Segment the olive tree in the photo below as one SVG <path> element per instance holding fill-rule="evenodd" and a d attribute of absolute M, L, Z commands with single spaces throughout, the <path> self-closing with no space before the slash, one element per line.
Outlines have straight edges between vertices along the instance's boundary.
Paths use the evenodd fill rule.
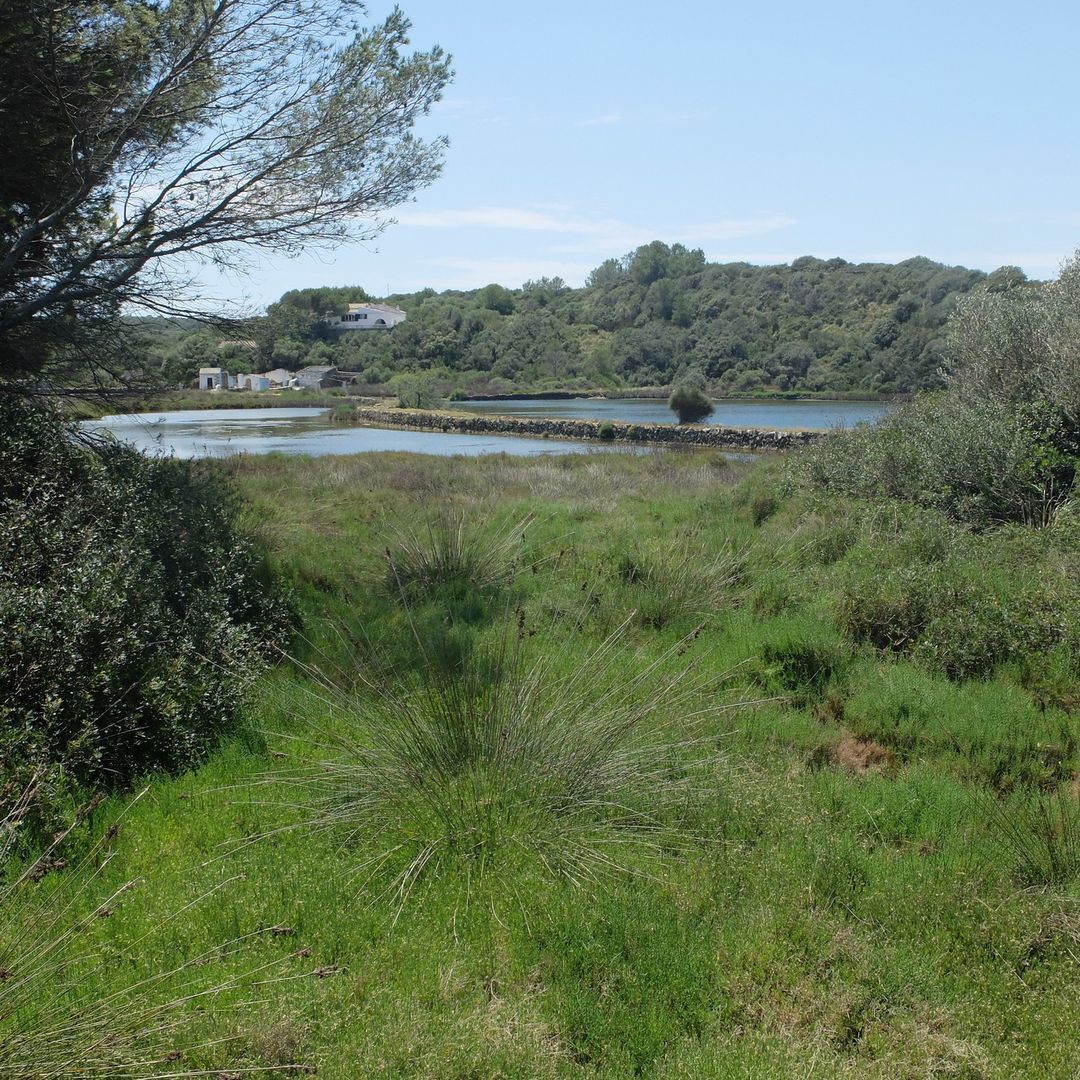
<path fill-rule="evenodd" d="M 1011 522 L 1045 527 L 1073 497 L 1080 468 L 1080 254 L 1066 263 L 1058 279 L 1046 284 L 1028 283 L 1012 275 L 1010 286 L 981 288 L 960 301 L 948 328 L 944 391 L 921 395 L 871 429 L 862 427 L 832 435 L 806 459 L 807 474 L 816 485 L 851 494 L 905 499 L 939 509 L 978 529 Z"/>
<path fill-rule="evenodd" d="M 452 77 L 448 57 L 437 47 L 425 52 L 408 52 L 409 23 L 398 8 L 379 24 L 362 27 L 363 6 L 347 0 L 9 0 L 0 29 L 0 139 L 9 150 L 0 177 L 0 383 L 26 382 L 71 364 L 82 377 L 107 355 L 128 311 L 187 314 L 207 308 L 196 285 L 201 262 L 243 272 L 256 252 L 294 254 L 310 244 L 324 247 L 378 234 L 386 222 L 379 216 L 437 177 L 445 140 L 421 140 L 412 131 Z"/>

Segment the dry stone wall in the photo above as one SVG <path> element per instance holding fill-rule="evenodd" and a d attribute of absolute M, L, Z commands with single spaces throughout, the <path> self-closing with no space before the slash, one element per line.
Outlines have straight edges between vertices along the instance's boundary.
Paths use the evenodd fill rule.
<path fill-rule="evenodd" d="M 366 426 L 393 427 L 473 434 L 502 434 L 621 443 L 661 443 L 758 451 L 783 450 L 806 445 L 820 438 L 822 433 L 810 431 L 789 431 L 695 425 L 636 424 L 608 421 L 508 416 L 481 416 L 433 411 L 358 407 L 349 414 L 334 419 Z"/>

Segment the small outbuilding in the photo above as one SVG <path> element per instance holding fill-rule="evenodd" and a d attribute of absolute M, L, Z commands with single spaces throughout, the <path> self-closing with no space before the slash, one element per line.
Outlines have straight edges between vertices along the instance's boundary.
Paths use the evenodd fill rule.
<path fill-rule="evenodd" d="M 335 366 L 327 365 L 311 365 L 298 370 L 294 376 L 297 385 L 304 389 L 323 389 L 341 385 L 349 380 L 350 376 L 343 376 Z"/>
<path fill-rule="evenodd" d="M 198 384 L 200 390 L 215 390 L 228 389 L 230 376 L 225 369 L 218 367 L 205 367 L 199 369 Z"/>
<path fill-rule="evenodd" d="M 264 374 L 269 380 L 271 388 L 289 388 L 294 378 L 294 373 L 288 369 L 278 368 L 270 371 Z"/>

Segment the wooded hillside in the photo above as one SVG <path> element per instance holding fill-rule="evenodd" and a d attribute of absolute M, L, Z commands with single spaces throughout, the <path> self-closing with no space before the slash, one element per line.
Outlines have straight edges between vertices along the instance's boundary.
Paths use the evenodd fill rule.
<path fill-rule="evenodd" d="M 1005 267 L 991 274 L 917 258 L 892 265 L 806 257 L 778 266 L 707 263 L 702 251 L 656 241 L 596 268 L 583 288 L 573 289 L 557 278 L 527 282 L 516 290 L 493 284 L 477 290 L 400 294 L 385 298 L 408 312 L 408 321 L 389 332 L 353 332 L 333 341 L 321 316 L 368 297 L 363 288 L 340 287 L 289 291 L 244 333 L 258 345 L 219 344 L 221 335 L 208 330 L 155 338 L 151 357 L 172 383 L 190 378 L 201 361 L 244 368 L 329 363 L 361 373 L 363 383 L 385 383 L 401 372 L 427 371 L 464 391 L 668 385 L 694 373 L 703 377 L 716 393 L 750 393 L 763 391 L 901 393 L 937 386 L 944 326 L 957 297 L 979 286 L 997 290 L 1027 284 L 1022 271 Z"/>

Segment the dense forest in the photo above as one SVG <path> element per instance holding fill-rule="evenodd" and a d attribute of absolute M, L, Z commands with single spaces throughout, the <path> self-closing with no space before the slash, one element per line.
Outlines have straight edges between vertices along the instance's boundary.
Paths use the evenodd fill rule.
<path fill-rule="evenodd" d="M 361 383 L 383 385 L 402 373 L 427 372 L 451 390 L 475 393 L 549 388 L 665 386 L 684 380 L 703 381 L 716 393 L 802 392 L 892 394 L 939 386 L 944 324 L 958 297 L 979 286 L 999 290 L 1028 284 L 1021 270 L 1007 266 L 990 274 L 916 257 L 894 265 L 801 257 L 789 265 L 708 264 L 702 251 L 655 241 L 594 269 L 583 288 L 570 288 L 559 278 L 530 281 L 513 290 L 494 283 L 474 291 L 422 292 L 385 298 L 408 312 L 408 320 L 390 331 L 354 333 L 335 341 L 322 321 L 323 315 L 370 296 L 359 286 L 291 290 L 232 341 L 211 328 L 156 328 L 150 347 L 151 362 L 171 384 L 188 382 L 202 363 L 221 364 L 235 371 L 325 363 L 361 373 Z"/>

